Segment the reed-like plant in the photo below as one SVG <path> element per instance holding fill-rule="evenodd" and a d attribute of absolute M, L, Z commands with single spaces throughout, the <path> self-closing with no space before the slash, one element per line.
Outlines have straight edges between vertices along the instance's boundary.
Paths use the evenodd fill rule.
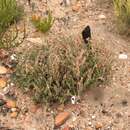
<path fill-rule="evenodd" d="M 120 30 L 125 31 L 129 34 L 130 34 L 130 0 L 113 0 L 115 11 L 117 17 L 117 21 L 120 27 Z"/>

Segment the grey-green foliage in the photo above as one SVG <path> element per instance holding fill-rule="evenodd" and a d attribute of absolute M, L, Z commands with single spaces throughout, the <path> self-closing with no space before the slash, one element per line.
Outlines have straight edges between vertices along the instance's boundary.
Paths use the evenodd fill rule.
<path fill-rule="evenodd" d="M 103 62 L 98 62 L 101 60 L 96 55 L 92 48 L 90 48 L 82 44 L 78 44 L 73 41 L 73 40 L 68 39 L 64 40 L 62 39 L 59 41 L 57 41 L 45 46 L 33 48 L 29 53 L 22 54 L 18 56 L 19 58 L 19 63 L 16 68 L 16 70 L 13 76 L 13 79 L 17 85 L 25 90 L 27 90 L 32 93 L 32 95 L 36 102 L 45 102 L 46 104 L 50 104 L 56 102 L 64 103 L 65 102 L 69 100 L 72 95 L 81 95 L 85 89 L 91 86 L 97 86 L 105 81 L 110 68 Z"/>

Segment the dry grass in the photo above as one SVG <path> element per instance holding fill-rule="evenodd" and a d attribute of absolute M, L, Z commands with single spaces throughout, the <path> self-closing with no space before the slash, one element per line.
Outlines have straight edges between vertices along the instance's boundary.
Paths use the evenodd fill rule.
<path fill-rule="evenodd" d="M 93 87 L 105 82 L 107 78 L 110 71 L 110 64 L 106 63 L 104 65 L 104 61 L 100 61 L 100 59 L 96 53 L 98 53 L 93 50 L 92 47 L 84 45 L 85 44 L 77 44 L 70 38 L 63 39 L 65 38 L 54 41 L 52 42 L 54 43 L 48 43 L 48 45 L 40 47 L 34 47 L 31 51 L 30 49 L 30 53 L 26 53 L 19 56 L 19 64 L 18 64 L 15 72 L 13 78 L 15 82 L 17 85 L 25 90 L 30 91 L 32 92 L 33 98 L 37 102 L 43 102 L 47 104 L 50 104 L 55 102 L 64 103 L 69 100 L 71 96 L 76 95 L 80 96 L 83 92 L 85 90 L 89 87 Z"/>

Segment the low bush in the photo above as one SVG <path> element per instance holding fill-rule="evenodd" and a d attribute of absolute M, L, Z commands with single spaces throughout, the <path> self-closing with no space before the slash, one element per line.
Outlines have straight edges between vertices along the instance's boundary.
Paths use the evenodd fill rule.
<path fill-rule="evenodd" d="M 24 54 L 19 54 L 18 59 L 19 62 L 13 75 L 13 79 L 17 86 L 21 87 L 24 90 L 31 92 L 32 95 L 34 100 L 39 103 L 39 102 L 43 102 L 47 104 L 55 103 L 56 102 L 60 103 L 64 103 L 69 100 L 71 96 L 75 95 L 79 96 L 83 93 L 86 88 L 93 86 L 97 86 L 106 81 L 108 74 L 110 71 L 110 64 L 107 63 L 103 61 L 100 61 L 100 59 L 96 54 L 92 47 L 88 46 L 86 46 L 83 44 L 77 44 L 70 38 L 57 40 L 54 42 L 45 46 L 40 47 L 36 47 L 32 49 L 28 49 L 31 51 L 29 53 L 28 51 Z"/>
<path fill-rule="evenodd" d="M 53 18 L 51 13 L 50 12 L 49 10 L 48 16 L 46 18 L 42 18 L 38 16 L 34 15 L 32 17 L 32 22 L 35 27 L 40 31 L 44 33 L 48 32 L 52 26 L 54 22 L 54 18 Z"/>
<path fill-rule="evenodd" d="M 0 33 L 5 31 L 7 28 L 8 27 L 15 21 L 15 22 L 19 20 L 23 13 L 23 11 L 22 7 L 18 6 L 16 2 L 16 0 L 0 0 Z"/>
<path fill-rule="evenodd" d="M 117 18 L 118 18 L 117 21 L 119 25 L 119 28 L 121 32 L 126 32 L 124 33 L 130 34 L 130 0 L 113 0 L 115 11 Z"/>

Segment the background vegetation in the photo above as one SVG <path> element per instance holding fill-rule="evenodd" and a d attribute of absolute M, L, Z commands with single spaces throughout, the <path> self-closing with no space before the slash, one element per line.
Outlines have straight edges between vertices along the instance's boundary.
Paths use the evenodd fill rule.
<path fill-rule="evenodd" d="M 117 18 L 117 22 L 119 26 L 118 26 L 121 32 L 128 34 L 130 34 L 130 0 L 113 0 L 114 4 L 114 6 Z"/>

